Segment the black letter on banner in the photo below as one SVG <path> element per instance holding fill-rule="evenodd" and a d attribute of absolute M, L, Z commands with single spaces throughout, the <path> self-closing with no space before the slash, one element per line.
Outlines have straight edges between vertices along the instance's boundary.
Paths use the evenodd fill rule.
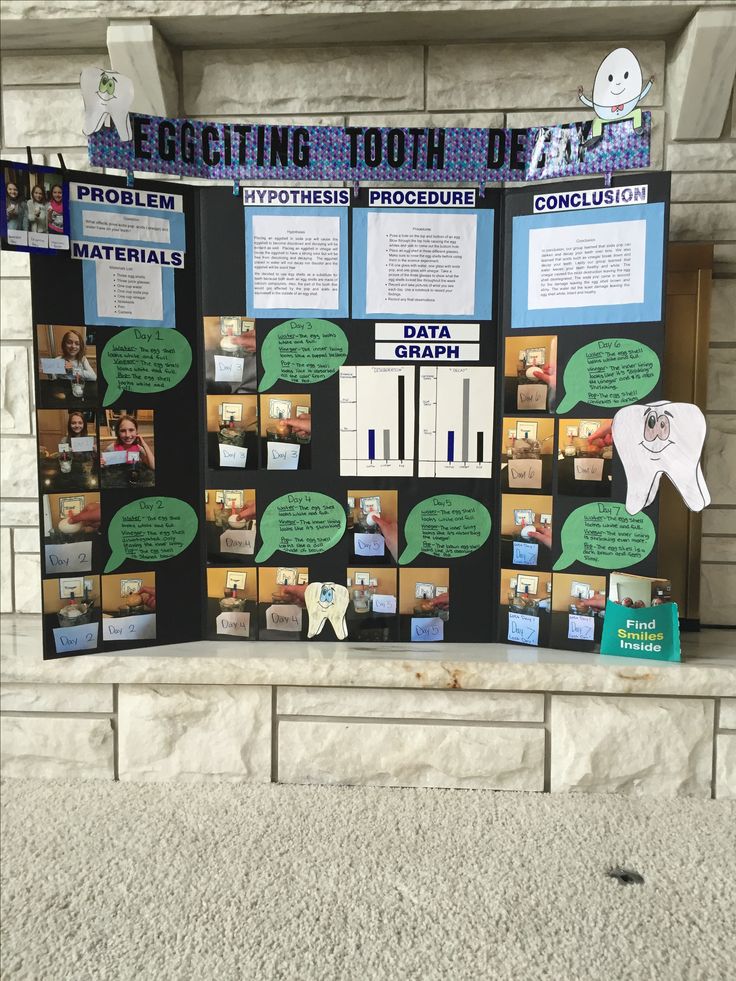
<path fill-rule="evenodd" d="M 427 153 L 427 169 L 444 169 L 445 132 L 444 129 L 432 129 L 430 128 L 428 132 Z M 437 161 L 435 168 L 435 157 Z"/>
<path fill-rule="evenodd" d="M 380 165 L 382 158 L 382 147 L 381 132 L 379 128 L 374 127 L 366 129 L 364 143 L 364 155 L 366 165 L 370 167 L 376 167 Z"/>
<path fill-rule="evenodd" d="M 168 162 L 175 160 L 176 152 L 175 142 L 174 138 L 176 130 L 175 123 L 168 121 L 164 121 L 159 124 L 158 133 L 158 153 L 161 160 Z"/>
<path fill-rule="evenodd" d="M 151 160 L 151 155 L 150 151 L 144 148 L 144 142 L 147 143 L 148 139 L 148 124 L 141 117 L 134 115 L 133 120 L 134 152 L 134 157 L 146 160 Z"/>
<path fill-rule="evenodd" d="M 490 128 L 488 131 L 488 142 L 487 165 L 487 169 L 498 169 L 502 168 L 505 160 L 506 144 L 506 135 L 504 129 L 498 129 Z"/>
<path fill-rule="evenodd" d="M 273 125 L 270 130 L 270 166 L 274 167 L 278 161 L 284 167 L 288 166 L 288 126 L 279 127 Z"/>
<path fill-rule="evenodd" d="M 350 139 L 350 167 L 353 168 L 357 167 L 357 149 L 358 137 L 362 132 L 362 127 L 346 127 L 345 130 Z"/>
<path fill-rule="evenodd" d="M 210 144 L 211 139 L 217 140 L 219 135 L 216 127 L 208 125 L 202 128 L 202 155 L 204 162 L 207 166 L 216 166 L 220 163 L 221 155 L 219 150 L 212 148 Z"/>
<path fill-rule="evenodd" d="M 405 158 L 405 136 L 403 130 L 399 129 L 391 129 L 387 135 L 387 163 L 393 168 L 399 168 L 403 165 Z"/>
<path fill-rule="evenodd" d="M 525 165 L 524 158 L 527 132 L 526 129 L 511 129 L 511 154 L 510 165 L 512 170 L 523 170 Z"/>
<path fill-rule="evenodd" d="M 413 137 L 412 156 L 412 160 L 411 165 L 413 169 L 417 169 L 418 165 L 418 157 L 421 139 L 424 136 L 425 130 L 421 128 L 410 128 L 408 133 Z"/>
<path fill-rule="evenodd" d="M 184 163 L 190 164 L 194 163 L 195 153 L 195 128 L 191 122 L 187 121 L 182 123 L 180 136 L 181 148 L 181 158 Z"/>
<path fill-rule="evenodd" d="M 240 166 L 245 165 L 246 161 L 247 139 L 247 135 L 251 130 L 251 125 L 236 124 L 233 128 L 240 138 L 238 150 L 238 162 Z"/>
<path fill-rule="evenodd" d="M 292 143 L 292 154 L 294 165 L 301 167 L 308 167 L 310 151 L 309 144 L 309 132 L 307 128 L 303 127 L 298 127 L 293 130 Z"/>

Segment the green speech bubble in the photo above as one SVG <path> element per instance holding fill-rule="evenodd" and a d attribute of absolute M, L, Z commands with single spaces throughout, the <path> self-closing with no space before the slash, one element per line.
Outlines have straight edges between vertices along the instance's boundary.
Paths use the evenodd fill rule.
<path fill-rule="evenodd" d="M 109 526 L 108 537 L 112 552 L 103 572 L 107 573 L 119 567 L 127 557 L 145 563 L 162 561 L 176 556 L 190 544 L 197 533 L 198 519 L 194 509 L 184 501 L 170 497 L 147 497 L 130 503 L 116 512 Z"/>
<path fill-rule="evenodd" d="M 334 499 L 321 493 L 300 491 L 285 495 L 270 503 L 263 514 L 259 527 L 263 542 L 255 560 L 258 564 L 265 561 L 277 550 L 299 555 L 317 554 L 326 551 L 338 543 L 344 534 L 346 523 L 345 509 Z"/>
<path fill-rule="evenodd" d="M 334 374 L 345 362 L 348 352 L 348 340 L 342 329 L 328 320 L 299 318 L 286 321 L 278 325 L 267 334 L 260 351 L 265 374 L 258 387 L 261 392 L 270 388 L 280 379 L 297 384 L 309 384 L 322 381 Z"/>
<path fill-rule="evenodd" d="M 491 517 L 486 507 L 478 501 L 463 495 L 447 494 L 433 496 L 422 501 L 413 508 L 406 521 L 404 530 L 407 544 L 399 560 L 399 564 L 406 564 L 414 560 L 420 552 L 437 557 L 450 558 L 463 556 L 480 548 L 489 537 L 491 529 Z"/>
<path fill-rule="evenodd" d="M 591 567 L 611 570 L 619 568 L 624 568 L 639 562 L 648 556 L 655 544 L 656 534 L 652 520 L 645 514 L 628 515 L 623 503 L 591 502 L 578 508 L 569 515 L 564 524 L 561 532 L 562 554 L 553 567 L 554 571 L 565 569 L 578 559 Z"/>
<path fill-rule="evenodd" d="M 564 373 L 565 394 L 556 410 L 557 414 L 570 412 L 580 402 L 602 407 L 622 407 L 636 402 L 648 395 L 659 380 L 661 368 L 658 356 L 652 349 L 639 341 L 622 338 L 611 338 L 589 343 L 575 352 L 566 366 Z"/>
<path fill-rule="evenodd" d="M 142 393 L 160 392 L 173 388 L 188 373 L 192 360 L 192 352 L 188 340 L 176 330 L 164 329 L 129 328 L 117 335 L 106 344 L 101 357 L 101 367 L 108 386 L 102 405 L 109 406 L 125 392 Z"/>

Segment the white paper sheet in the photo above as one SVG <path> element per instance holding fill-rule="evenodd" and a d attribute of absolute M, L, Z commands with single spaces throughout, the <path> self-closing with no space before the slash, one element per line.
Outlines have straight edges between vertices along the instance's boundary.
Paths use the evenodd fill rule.
<path fill-rule="evenodd" d="M 577 640 L 594 641 L 595 620 L 594 617 L 575 614 L 569 614 L 568 621 L 568 639 Z"/>
<path fill-rule="evenodd" d="M 103 631 L 102 636 L 103 642 L 130 642 L 156 639 L 156 616 L 154 612 L 149 614 L 141 614 L 124 617 L 104 617 L 102 623 Z"/>
<path fill-rule="evenodd" d="M 354 546 L 355 554 L 360 557 L 383 556 L 385 553 L 385 540 L 382 535 L 378 534 L 360 533 L 354 533 Z"/>
<path fill-rule="evenodd" d="M 267 629 L 291 632 L 300 632 L 302 625 L 302 615 L 303 611 L 301 607 L 290 604 L 276 604 L 267 608 L 266 613 L 266 623 Z"/>
<path fill-rule="evenodd" d="M 220 537 L 220 551 L 235 554 L 252 555 L 254 551 L 255 539 L 256 534 L 255 529 L 247 530 L 242 529 L 240 530 L 228 530 L 222 533 Z"/>
<path fill-rule="evenodd" d="M 646 220 L 625 221 L 533 229 L 529 233 L 528 306 L 530 310 L 642 303 L 644 299 Z"/>
<path fill-rule="evenodd" d="M 141 214 L 122 213 L 87 210 L 82 210 L 83 238 L 104 239 L 118 239 L 142 242 L 170 243 L 170 233 L 170 223 L 168 219 Z"/>
<path fill-rule="evenodd" d="M 94 445 L 95 441 L 93 436 L 84 436 L 82 437 L 71 437 L 71 446 L 72 452 L 92 452 L 94 449 Z"/>
<path fill-rule="evenodd" d="M 240 383 L 243 379 L 244 359 L 242 358 L 214 355 L 215 377 L 215 382 Z"/>
<path fill-rule="evenodd" d="M 242 468 L 246 467 L 248 449 L 245 447 L 231 446 L 219 443 L 219 463 L 221 467 L 238 468 Z"/>
<path fill-rule="evenodd" d="M 444 640 L 444 621 L 438 617 L 434 618 L 412 617 L 411 622 L 411 642 L 437 642 Z"/>
<path fill-rule="evenodd" d="M 69 627 L 61 627 L 53 628 L 55 647 L 57 653 L 73 652 L 97 648 L 98 643 L 99 623 L 92 623 Z"/>
<path fill-rule="evenodd" d="M 254 215 L 252 221 L 252 252 L 250 258 L 253 274 L 253 290 L 252 303 L 255 308 L 302 310 L 318 309 L 327 311 L 339 309 L 340 238 L 340 219 L 336 217 L 302 215 Z"/>
<path fill-rule="evenodd" d="M 372 609 L 374 613 L 395 614 L 397 606 L 396 597 L 391 595 L 379 594 L 374 594 L 372 598 Z"/>
<path fill-rule="evenodd" d="M 150 266 L 137 263 L 123 263 L 104 261 L 97 261 L 95 267 L 97 298 L 97 310 L 100 317 L 128 320 L 154 321 L 163 319 L 163 295 L 162 272 L 160 266 Z"/>
<path fill-rule="evenodd" d="M 539 618 L 510 611 L 508 625 L 508 640 L 520 643 L 534 645 L 538 645 L 539 641 Z"/>
<path fill-rule="evenodd" d="M 367 216 L 366 313 L 378 315 L 391 313 L 413 315 L 436 312 L 444 316 L 472 316 L 475 309 L 475 278 L 477 219 L 475 214 L 433 213 L 394 213 L 372 212 Z"/>
<path fill-rule="evenodd" d="M 64 574 L 91 571 L 92 543 L 88 541 L 72 543 L 45 545 L 46 574 Z"/>
<path fill-rule="evenodd" d="M 65 375 L 66 371 L 64 357 L 58 358 L 41 358 L 40 360 L 42 372 L 49 374 L 61 375 Z"/>
<path fill-rule="evenodd" d="M 249 637 L 250 631 L 250 612 L 242 612 L 224 613 L 220 613 L 216 619 L 216 633 L 219 634 L 244 637 Z"/>
<path fill-rule="evenodd" d="M 118 451 L 104 451 L 101 455 L 102 459 L 107 466 L 118 465 L 127 463 L 127 451 L 123 450 Z"/>
<path fill-rule="evenodd" d="M 539 546 L 537 543 L 525 542 L 513 542 L 513 564 L 518 565 L 536 565 L 538 560 L 538 552 Z"/>
<path fill-rule="evenodd" d="M 300 450 L 300 446 L 298 445 L 274 442 L 267 442 L 267 470 L 294 470 L 298 469 Z"/>

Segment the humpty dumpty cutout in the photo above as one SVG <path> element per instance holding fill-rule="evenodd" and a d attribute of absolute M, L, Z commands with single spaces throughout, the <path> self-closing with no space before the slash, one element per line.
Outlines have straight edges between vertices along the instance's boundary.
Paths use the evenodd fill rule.
<path fill-rule="evenodd" d="M 700 409 L 693 404 L 659 401 L 643 405 L 637 404 L 620 409 L 613 418 L 612 429 L 613 440 L 626 473 L 627 481 L 626 509 L 629 514 L 636 514 L 653 502 L 657 494 L 662 474 L 666 474 L 690 510 L 699 512 L 709 505 L 711 500 L 699 462 L 706 434 L 706 421 Z"/>
<path fill-rule="evenodd" d="M 83 132 L 87 137 L 100 129 L 110 120 L 114 123 L 121 141 L 126 142 L 133 138 L 129 116 L 129 110 L 133 100 L 134 88 L 132 80 L 118 72 L 91 67 L 83 69 L 80 75 L 80 83 L 85 109 Z"/>
<path fill-rule="evenodd" d="M 595 76 L 592 101 L 585 96 L 582 86 L 578 90 L 579 100 L 596 112 L 590 137 L 586 144 L 586 150 L 591 148 L 602 140 L 603 127 L 605 123 L 620 122 L 627 119 L 632 119 L 635 133 L 642 133 L 642 114 L 638 104 L 649 92 L 654 81 L 654 76 L 650 77 L 646 85 L 642 87 L 642 72 L 637 58 L 630 49 L 622 47 L 610 52 L 601 63 Z"/>

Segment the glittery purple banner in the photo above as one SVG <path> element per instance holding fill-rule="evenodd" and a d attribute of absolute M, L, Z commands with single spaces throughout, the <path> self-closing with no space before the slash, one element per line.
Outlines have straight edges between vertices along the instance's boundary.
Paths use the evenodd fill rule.
<path fill-rule="evenodd" d="M 601 139 L 594 146 L 590 141 L 591 121 L 528 129 L 329 127 L 222 123 L 132 115 L 134 139 L 122 144 L 115 128 L 104 128 L 89 138 L 89 161 L 96 166 L 209 179 L 268 180 L 473 182 L 478 183 L 523 181 L 605 173 L 649 167 L 651 114 L 643 112 L 641 132 L 635 132 L 631 120 L 605 125 Z"/>

